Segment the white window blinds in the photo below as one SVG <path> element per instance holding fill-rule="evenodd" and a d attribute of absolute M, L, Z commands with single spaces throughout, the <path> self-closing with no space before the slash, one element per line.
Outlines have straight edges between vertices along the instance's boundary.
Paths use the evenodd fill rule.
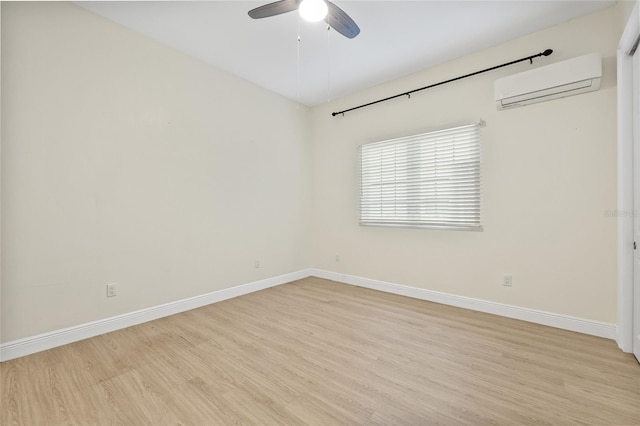
<path fill-rule="evenodd" d="M 360 225 L 366 225 L 467 229 L 481 230 L 480 213 L 480 124 L 473 124 L 395 139 L 360 145 Z"/>

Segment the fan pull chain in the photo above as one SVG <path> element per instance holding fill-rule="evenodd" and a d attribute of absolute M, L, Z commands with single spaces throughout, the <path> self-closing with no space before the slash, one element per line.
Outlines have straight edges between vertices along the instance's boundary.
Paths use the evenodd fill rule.
<path fill-rule="evenodd" d="M 330 38 L 330 32 L 331 28 L 328 24 L 327 29 L 327 103 L 329 103 L 331 99 L 330 100 L 331 78 L 331 71 Z"/>
<path fill-rule="evenodd" d="M 300 51 L 301 37 L 300 33 L 301 23 L 301 19 L 298 15 L 297 50 L 297 54 L 296 77 L 296 101 L 298 105 L 297 108 L 300 109 Z"/>

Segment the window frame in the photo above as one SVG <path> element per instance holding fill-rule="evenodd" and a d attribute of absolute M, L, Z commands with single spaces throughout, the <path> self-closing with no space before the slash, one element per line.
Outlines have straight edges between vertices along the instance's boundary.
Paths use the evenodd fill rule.
<path fill-rule="evenodd" d="M 481 120 L 475 123 L 452 124 L 405 136 L 366 143 L 358 146 L 358 216 L 360 226 L 475 231 L 483 231 L 482 218 L 482 140 L 481 129 L 486 124 Z M 423 194 L 427 194 L 426 189 L 419 189 L 419 195 L 413 197 L 405 196 L 406 213 L 401 213 L 396 217 L 387 213 L 381 213 L 377 220 L 372 215 L 370 207 L 365 215 L 365 202 L 371 206 L 372 196 L 365 198 L 365 192 L 373 187 L 372 183 L 365 184 L 365 173 L 371 173 L 371 166 L 368 171 L 363 163 L 365 147 L 385 146 L 394 148 L 394 166 L 390 169 L 392 174 L 399 171 L 406 176 L 412 173 L 425 175 L 432 173 L 434 177 L 429 184 L 436 195 L 426 195 L 427 201 L 419 201 Z M 438 170 L 438 162 L 443 156 L 438 157 L 438 135 L 455 134 L 446 138 L 440 144 L 450 144 L 454 159 L 449 159 L 447 164 L 454 175 L 438 179 L 438 173 L 442 174 L 442 169 Z M 455 203 L 454 191 L 448 190 L 449 196 L 438 196 L 438 186 L 447 185 L 455 187 L 455 191 L 464 192 L 462 181 L 469 180 L 463 173 L 472 173 L 472 194 L 464 197 L 466 201 Z M 440 215 L 436 212 L 441 209 L 450 210 L 469 208 L 473 219 L 468 221 L 460 221 L 460 215 L 441 216 L 441 220 L 434 220 Z M 394 192 L 403 187 L 405 192 L 418 186 L 423 188 L 424 182 L 409 181 L 398 185 L 399 179 L 395 177 L 387 188 Z M 456 162 L 456 146 L 461 146 L 464 152 L 473 152 L 470 162 L 473 166 L 459 166 L 464 161 Z M 469 134 L 474 134 L 472 142 L 457 142 L 455 135 L 461 129 L 470 129 Z M 405 167 L 396 167 L 396 147 L 404 145 L 405 153 Z M 428 162 L 421 158 L 426 151 L 435 155 L 432 167 L 424 167 Z M 386 200 L 394 200 L 392 209 L 396 209 L 404 203 L 396 203 L 396 194 Z M 384 172 L 380 171 L 380 189 L 386 184 L 381 180 Z M 380 195 L 380 210 L 384 209 L 383 195 Z M 426 204 L 416 206 L 415 201 Z M 384 167 L 382 158 L 380 168 Z M 431 209 L 431 214 L 424 212 Z"/>

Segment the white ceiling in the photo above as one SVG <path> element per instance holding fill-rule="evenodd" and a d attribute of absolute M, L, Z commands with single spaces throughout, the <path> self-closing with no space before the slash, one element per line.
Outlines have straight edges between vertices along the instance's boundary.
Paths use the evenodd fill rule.
<path fill-rule="evenodd" d="M 357 1 L 334 0 L 336 4 L 351 16 L 361 28 L 360 36 L 350 40 L 333 31 L 327 31 L 326 24 L 301 21 L 296 12 L 258 20 L 249 19 L 247 11 L 270 1 L 237 1 L 206 1 L 76 2 L 81 6 L 131 29 L 300 103 L 312 106 L 472 53 L 612 5 L 615 1 Z M 526 57 L 537 52 L 521 52 Z M 541 51 L 554 46 L 539 46 Z M 298 34 L 302 38 L 298 47 Z"/>

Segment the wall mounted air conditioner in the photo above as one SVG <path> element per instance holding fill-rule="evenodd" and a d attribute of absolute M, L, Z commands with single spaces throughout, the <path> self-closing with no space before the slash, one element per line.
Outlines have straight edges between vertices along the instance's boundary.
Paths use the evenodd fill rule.
<path fill-rule="evenodd" d="M 594 53 L 563 61 L 499 79 L 495 81 L 495 97 L 497 109 L 501 110 L 574 95 L 599 90 L 602 73 L 602 62 L 600 53 Z"/>

